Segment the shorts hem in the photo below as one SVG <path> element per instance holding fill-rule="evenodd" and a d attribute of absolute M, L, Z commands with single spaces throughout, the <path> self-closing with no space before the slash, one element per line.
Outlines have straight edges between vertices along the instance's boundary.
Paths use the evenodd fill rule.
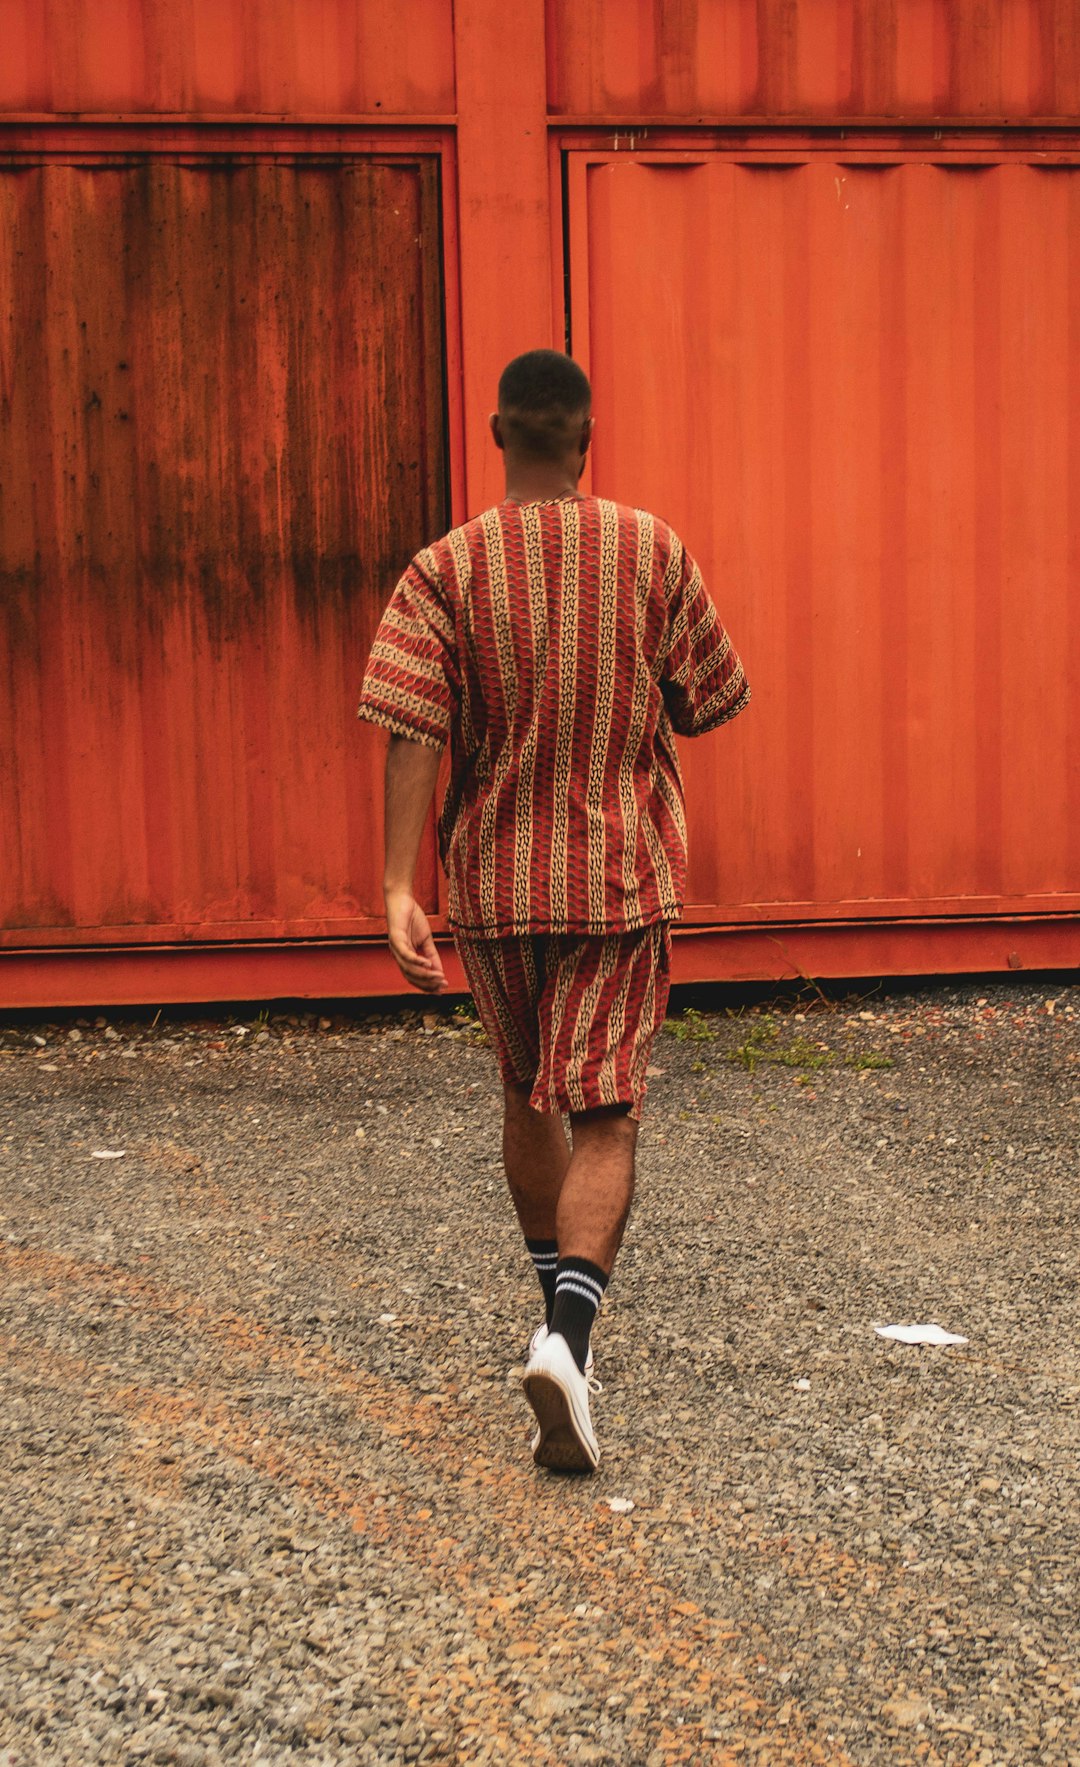
<path fill-rule="evenodd" d="M 640 1095 L 626 1095 L 613 1098 L 590 1095 L 587 1090 L 574 1089 L 573 1096 L 570 1089 L 564 1086 L 545 1089 L 538 1100 L 535 1088 L 530 1100 L 530 1107 L 546 1114 L 579 1115 L 601 1110 L 624 1110 L 634 1121 L 640 1121 L 644 1100 L 644 1089 Z"/>

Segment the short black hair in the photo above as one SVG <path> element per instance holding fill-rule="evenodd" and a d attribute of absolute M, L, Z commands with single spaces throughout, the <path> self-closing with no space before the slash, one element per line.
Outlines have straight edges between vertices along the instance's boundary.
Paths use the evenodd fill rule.
<path fill-rule="evenodd" d="M 570 443 L 575 421 L 588 415 L 591 407 L 591 386 L 582 368 L 569 355 L 550 349 L 536 349 L 515 357 L 502 372 L 498 388 L 498 402 L 507 444 L 520 451 L 539 458 L 559 458 Z"/>

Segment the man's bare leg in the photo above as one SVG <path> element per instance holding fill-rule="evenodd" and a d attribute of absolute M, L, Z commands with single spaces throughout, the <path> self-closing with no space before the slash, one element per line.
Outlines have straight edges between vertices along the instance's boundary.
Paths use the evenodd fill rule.
<path fill-rule="evenodd" d="M 572 1152 L 568 1149 L 560 1116 L 536 1111 L 529 1105 L 529 1087 L 508 1085 L 505 1090 L 503 1153 L 507 1179 L 520 1224 L 543 1288 L 548 1319 L 555 1303 L 556 1254 L 560 1270 L 566 1258 L 582 1262 L 593 1283 L 605 1285 L 621 1243 L 634 1192 L 637 1125 L 622 1108 L 600 1109 L 571 1115 Z M 580 1335 L 587 1327 L 579 1317 L 572 1332 L 579 1357 L 588 1354 Z"/>
<path fill-rule="evenodd" d="M 571 1343 L 576 1358 L 584 1368 L 592 1320 L 619 1250 L 634 1193 L 637 1125 L 621 1107 L 571 1114 L 572 1154 L 567 1148 L 560 1117 L 530 1108 L 527 1087 L 505 1087 L 504 1163 L 518 1218 L 543 1286 L 549 1322 Z M 571 1289 L 560 1305 L 556 1289 L 563 1280 L 571 1281 Z M 562 1323 L 555 1323 L 556 1307 Z"/>
<path fill-rule="evenodd" d="M 528 1241 L 554 1241 L 557 1237 L 557 1213 L 560 1196 L 571 1158 L 561 1118 L 556 1114 L 535 1111 L 528 1103 L 532 1086 L 505 1085 L 504 1091 L 503 1158 L 508 1184 L 523 1234 Z"/>
<path fill-rule="evenodd" d="M 598 1109 L 571 1116 L 573 1151 L 559 1194 L 556 1227 L 560 1258 L 585 1259 L 609 1275 L 620 1247 L 633 1198 L 635 1183 L 635 1155 L 638 1126 L 623 1109 Z"/>

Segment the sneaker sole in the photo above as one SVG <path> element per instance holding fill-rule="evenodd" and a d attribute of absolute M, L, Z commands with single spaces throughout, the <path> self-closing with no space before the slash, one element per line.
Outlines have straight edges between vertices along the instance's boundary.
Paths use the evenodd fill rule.
<path fill-rule="evenodd" d="M 570 1397 L 563 1385 L 551 1373 L 539 1372 L 525 1376 L 523 1383 L 524 1390 L 539 1424 L 539 1438 L 533 1451 L 535 1464 L 554 1470 L 592 1472 L 598 1464 L 598 1459 L 578 1430 Z"/>

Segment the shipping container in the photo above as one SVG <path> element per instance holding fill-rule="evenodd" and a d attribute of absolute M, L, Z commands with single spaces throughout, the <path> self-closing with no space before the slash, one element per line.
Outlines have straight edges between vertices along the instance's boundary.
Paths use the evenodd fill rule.
<path fill-rule="evenodd" d="M 486 421 L 504 360 L 539 343 L 571 348 L 593 377 L 597 421 L 591 488 L 665 514 L 698 556 L 755 688 L 746 716 L 683 750 L 691 813 L 690 899 L 674 962 L 677 979 L 749 979 L 1074 965 L 1080 940 L 1080 0 L 527 0 L 507 17 L 479 0 L 73 0 L 0 0 L 0 858 L 0 1005 L 377 993 L 401 986 L 380 935 L 382 736 L 353 718 L 368 643 L 398 569 L 426 539 L 502 495 Z M 419 885 L 441 935 L 445 898 L 429 830 Z"/>

